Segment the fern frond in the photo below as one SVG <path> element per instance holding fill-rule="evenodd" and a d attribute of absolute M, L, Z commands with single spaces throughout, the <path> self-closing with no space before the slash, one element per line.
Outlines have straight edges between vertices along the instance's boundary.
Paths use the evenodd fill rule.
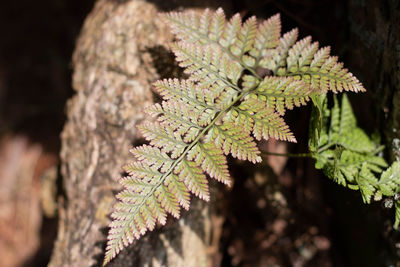
<path fill-rule="evenodd" d="M 197 87 L 193 82 L 187 80 L 171 79 L 164 79 L 154 83 L 154 87 L 158 94 L 162 96 L 164 100 L 169 101 L 177 101 L 181 102 L 186 103 L 192 106 L 199 107 L 201 106 L 205 108 L 212 109 L 219 111 L 212 104 L 205 101 L 205 92 Z"/>
<path fill-rule="evenodd" d="M 320 118 L 324 125 L 329 125 L 329 127 L 322 127 L 320 124 L 320 133 L 319 138 L 327 137 L 323 140 L 312 141 L 318 144 L 318 148 L 312 150 L 316 161 L 316 167 L 324 170 L 324 173 L 338 184 L 349 187 L 351 189 L 360 191 L 362 198 L 365 203 L 370 203 L 372 196 L 381 194 L 377 177 L 387 166 L 386 160 L 376 155 L 381 150 L 362 129 L 358 128 L 350 103 L 346 95 L 343 94 L 340 106 L 336 96 L 334 96 L 334 104 L 329 112 L 323 112 L 322 106 L 326 106 L 326 99 L 319 103 L 318 114 L 312 113 Z"/>
<path fill-rule="evenodd" d="M 275 73 L 282 72 L 282 70 L 284 71 L 284 67 L 286 66 L 286 58 L 288 57 L 288 53 L 289 49 L 293 46 L 297 39 L 298 35 L 298 29 L 296 28 L 285 34 L 279 39 L 279 43 L 275 50 L 272 51 L 270 56 L 260 61 L 260 66 L 271 70 Z M 280 68 L 282 68 L 282 69 L 281 71 Z"/>
<path fill-rule="evenodd" d="M 150 143 L 152 145 L 162 149 L 162 151 L 167 153 L 171 152 L 171 158 L 178 158 L 183 152 L 188 145 L 182 140 L 182 136 L 173 131 L 171 127 L 167 125 L 163 125 L 156 122 L 146 122 L 138 127 L 142 134 Z"/>
<path fill-rule="evenodd" d="M 204 172 L 210 175 L 209 176 L 218 180 L 218 181 L 228 185 L 231 183 L 230 176 L 228 171 L 227 162 L 222 150 L 218 148 L 212 143 L 204 143 L 199 142 L 188 152 L 187 156 L 188 160 L 193 160 L 199 165 L 200 165 Z"/>
<path fill-rule="evenodd" d="M 254 65 L 258 66 L 261 59 L 264 57 L 268 56 L 269 53 L 279 45 L 279 39 L 281 35 L 281 24 L 280 15 L 278 14 L 271 17 L 259 25 L 257 31 L 255 39 L 254 48 L 250 51 L 250 55 L 255 58 L 256 64 Z"/>
<path fill-rule="evenodd" d="M 173 174 L 169 174 L 165 179 L 164 182 L 164 186 L 168 188 L 168 192 L 170 192 L 175 197 L 179 204 L 181 206 L 185 209 L 188 210 L 190 205 L 190 195 L 188 190 L 184 183 L 180 181 L 179 177 Z"/>
<path fill-rule="evenodd" d="M 258 86 L 254 92 L 258 97 L 261 102 L 265 102 L 267 107 L 275 110 L 281 115 L 285 114 L 286 109 L 293 109 L 295 105 L 298 107 L 305 104 L 309 101 L 311 93 L 315 93 L 312 87 L 306 84 L 302 80 L 297 81 L 291 78 L 269 77 L 267 76 Z"/>
<path fill-rule="evenodd" d="M 241 29 L 238 33 L 237 40 L 230 48 L 230 51 L 236 56 L 241 59 L 246 66 L 251 67 L 255 67 L 255 59 L 247 54 L 246 53 L 252 50 L 254 44 L 257 31 L 257 22 L 254 16 L 248 19 L 243 25 Z"/>
<path fill-rule="evenodd" d="M 221 8 L 216 11 L 169 13 L 161 16 L 170 25 L 178 40 L 170 46 L 180 65 L 188 76 L 187 80 L 169 79 L 155 82 L 154 87 L 164 100 L 148 108 L 146 112 L 155 118 L 153 122 L 145 122 L 138 128 L 149 144 L 137 147 L 131 150 L 137 161 L 123 167 L 128 175 L 119 180 L 125 189 L 116 196 L 119 200 L 112 215 L 104 265 L 117 255 L 122 248 L 130 244 L 148 231 L 154 229 L 157 223 L 165 224 L 167 213 L 179 218 L 181 207 L 189 209 L 191 193 L 207 201 L 210 197 L 207 176 L 228 185 L 231 183 L 226 156 L 231 155 L 235 158 L 255 163 L 262 161 L 255 140 L 274 138 L 295 143 L 297 141 L 282 117 L 286 110 L 303 105 L 312 97 L 328 90 L 337 91 L 346 90 L 359 91 L 363 89 L 359 82 L 333 57 L 329 56 L 329 48 L 318 49 L 318 43 L 311 43 L 311 38 L 306 38 L 296 43 L 298 33 L 296 29 L 282 36 L 279 14 L 259 24 L 254 16 L 243 23 L 239 14 L 234 15 L 228 22 Z M 346 159 L 346 152 L 329 150 L 316 161 L 322 168 L 329 169 L 349 186 L 364 186 L 364 181 L 371 183 L 370 173 L 379 171 L 381 167 L 376 159 L 352 142 L 361 133 L 355 132 L 344 140 L 340 139 L 340 130 L 352 126 L 351 109 L 347 110 L 343 101 L 341 113 L 330 116 L 338 132 L 332 132 L 332 138 L 318 139 L 318 144 L 330 145 L 333 140 L 337 145 L 361 154 L 366 158 L 351 157 Z M 263 68 L 278 77 L 260 77 L 257 71 Z M 328 132 L 320 127 L 318 138 L 328 136 Z M 364 190 L 365 199 L 370 200 L 370 191 Z M 352 179 L 357 174 L 361 180 Z M 361 160 L 366 162 L 363 166 Z"/>
<path fill-rule="evenodd" d="M 142 145 L 134 148 L 129 151 L 140 161 L 145 162 L 151 167 L 157 169 L 161 169 L 162 172 L 164 172 L 172 166 L 173 160 L 164 152 L 160 151 L 160 149 L 156 147 L 146 145 Z M 130 169 L 129 165 L 127 165 L 123 167 L 125 171 L 130 172 L 128 173 L 133 173 L 133 170 Z"/>
<path fill-rule="evenodd" d="M 116 196 L 120 201 L 114 207 L 114 212 L 110 215 L 113 219 L 110 225 L 110 230 L 108 236 L 105 259 L 103 265 L 110 261 L 113 258 L 122 250 L 124 246 L 128 246 L 134 240 L 145 234 L 147 230 L 153 230 L 157 221 L 161 224 L 165 224 L 167 215 L 165 210 L 158 201 L 152 190 L 146 194 L 136 193 L 130 190 L 124 190 Z"/>
<path fill-rule="evenodd" d="M 386 196 L 394 196 L 394 194 L 399 192 L 400 190 L 400 163 L 398 162 L 394 162 L 390 168 L 383 172 L 377 185 L 377 186 L 382 194 Z"/>
<path fill-rule="evenodd" d="M 217 147 L 221 148 L 226 155 L 231 154 L 232 156 L 241 160 L 248 160 L 254 163 L 261 162 L 260 152 L 257 147 L 252 137 L 247 133 L 243 131 L 238 127 L 231 123 L 228 122 L 221 125 L 214 125 L 207 134 L 205 138 L 205 143 L 214 142 Z"/>
<path fill-rule="evenodd" d="M 376 190 L 375 187 L 377 183 L 378 179 L 375 176 L 369 169 L 367 164 L 365 162 L 362 167 L 360 171 L 358 176 L 354 176 L 356 177 L 356 182 L 358 186 L 363 199 L 364 203 L 370 203 L 371 199 L 371 198 L 374 194 Z"/>
<path fill-rule="evenodd" d="M 185 185 L 189 190 L 192 193 L 198 197 L 208 202 L 210 197 L 209 195 L 208 184 L 206 177 L 203 173 L 202 169 L 198 165 L 197 163 L 184 159 L 177 164 L 173 172 L 178 175 L 180 179 Z"/>
<path fill-rule="evenodd" d="M 189 142 L 193 140 L 196 136 L 203 128 L 199 122 L 199 117 L 203 115 L 204 109 L 196 110 L 191 109 L 191 107 L 178 102 L 164 101 L 162 105 L 156 104 L 149 108 L 147 111 L 150 115 L 157 116 L 159 122 L 170 126 L 172 130 L 176 132 L 180 136 L 184 136 L 184 142 Z M 185 136 L 190 130 L 192 132 L 189 137 Z M 210 121 L 212 120 L 213 114 L 210 114 Z M 207 124 L 203 121 L 201 121 L 203 125 Z"/>
<path fill-rule="evenodd" d="M 296 142 L 296 140 L 293 134 L 282 118 L 264 103 L 257 99 L 257 94 L 250 94 L 247 99 L 240 104 L 235 110 L 238 117 L 233 121 L 240 127 L 241 122 L 245 121 L 245 128 L 250 127 L 252 132 L 254 136 L 257 140 L 261 140 L 263 138 L 267 140 L 272 137 L 272 138 L 285 141 Z"/>
<path fill-rule="evenodd" d="M 330 48 L 322 48 L 318 50 L 318 43 L 311 43 L 311 38 L 307 37 L 295 43 L 294 43 L 297 38 L 297 30 L 293 30 L 282 37 L 276 53 L 272 62 L 267 63 L 265 66 L 273 70 L 276 75 L 281 76 L 292 76 L 297 77 L 317 89 L 320 89 L 323 94 L 331 90 L 335 93 L 345 91 L 352 91 L 357 92 L 365 90 L 361 83 L 347 69 L 343 68 L 343 64 L 338 62 L 337 57 L 329 56 Z"/>
<path fill-rule="evenodd" d="M 240 64 L 230 59 L 225 55 L 222 52 L 218 47 L 197 46 L 193 44 L 181 42 L 171 46 L 172 50 L 176 54 L 176 59 L 181 67 L 185 68 L 185 73 L 190 74 L 190 80 L 197 81 L 206 80 L 208 85 L 212 81 L 217 81 L 215 80 L 223 81 L 226 85 L 234 89 L 240 90 L 237 85 L 240 76 L 243 69 Z M 203 84 L 199 83 L 200 87 Z"/>

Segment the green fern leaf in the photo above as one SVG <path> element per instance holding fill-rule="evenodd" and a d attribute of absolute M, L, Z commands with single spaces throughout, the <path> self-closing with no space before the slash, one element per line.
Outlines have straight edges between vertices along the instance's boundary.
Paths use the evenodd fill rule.
<path fill-rule="evenodd" d="M 370 203 L 371 199 L 375 192 L 375 187 L 378 181 L 374 174 L 369 170 L 368 165 L 364 163 L 360 171 L 358 176 L 354 176 L 356 177 L 356 182 L 358 186 L 362 196 L 364 203 Z"/>
<path fill-rule="evenodd" d="M 323 169 L 325 174 L 339 184 L 360 192 L 364 202 L 370 204 L 372 197 L 381 194 L 377 177 L 387 165 L 386 161 L 381 157 L 376 155 L 382 149 L 369 138 L 362 129 L 358 128 L 350 103 L 346 95 L 343 95 L 340 106 L 336 95 L 333 99 L 335 105 L 327 112 L 326 99 L 322 99 L 314 98 L 317 105 L 315 108 L 320 124 L 315 123 L 313 127 L 321 127 L 315 130 L 311 128 L 311 138 L 315 138 L 308 143 L 319 145 L 311 150 L 316 161 L 316 168 Z M 318 137 L 318 133 L 313 135 L 313 131 L 320 131 L 319 138 L 325 140 L 314 140 Z M 327 129 L 325 125 L 330 125 Z"/>
<path fill-rule="evenodd" d="M 394 162 L 390 168 L 383 172 L 381 176 L 377 186 L 382 194 L 386 196 L 394 196 L 394 194 L 399 192 L 400 190 L 400 163 L 398 162 Z"/>
<path fill-rule="evenodd" d="M 176 56 L 176 59 L 181 67 L 185 68 L 185 73 L 190 74 L 190 80 L 197 81 L 207 80 L 206 84 L 198 83 L 202 86 L 209 85 L 211 81 L 219 80 L 225 83 L 225 85 L 233 89 L 240 90 L 237 85 L 240 76 L 243 69 L 240 64 L 230 59 L 225 55 L 222 52 L 218 47 L 201 47 L 193 44 L 180 42 L 172 46 L 172 49 Z"/>
<path fill-rule="evenodd" d="M 236 14 L 231 18 L 229 22 L 226 26 L 221 39 L 219 40 L 219 44 L 221 44 L 224 48 L 228 48 L 232 46 L 237 40 L 238 32 L 239 32 L 241 28 L 242 22 L 241 18 L 239 14 Z M 217 12 L 221 12 L 219 11 L 223 9 L 218 9 Z"/>
<path fill-rule="evenodd" d="M 250 67 L 254 67 L 255 63 L 255 59 L 244 54 L 252 50 L 256 35 L 257 31 L 257 22 L 255 17 L 251 17 L 244 23 L 241 29 L 238 33 L 237 40 L 230 48 L 230 50 L 234 55 L 239 57 L 243 57 L 242 59 L 246 66 Z"/>

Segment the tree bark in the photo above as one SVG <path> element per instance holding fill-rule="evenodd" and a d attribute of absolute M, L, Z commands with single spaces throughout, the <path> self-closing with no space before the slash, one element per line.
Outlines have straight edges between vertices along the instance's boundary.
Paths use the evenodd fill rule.
<path fill-rule="evenodd" d="M 349 51 L 353 65 L 357 67 L 364 83 L 367 89 L 372 96 L 373 102 L 369 103 L 374 107 L 376 122 L 384 132 L 386 142 L 391 160 L 400 160 L 400 1 L 396 0 L 386 0 L 382 1 L 370 0 L 349 1 L 349 20 L 351 45 Z"/>
<path fill-rule="evenodd" d="M 68 120 L 62 133 L 61 170 L 65 195 L 59 208 L 59 230 L 52 257 L 49 266 L 99 266 L 103 259 L 109 220 L 109 214 L 115 201 L 114 194 L 121 189 L 116 181 L 122 174 L 121 166 L 132 160 L 129 151 L 130 147 L 143 141 L 136 130 L 136 125 L 146 118 L 142 109 L 153 102 L 151 83 L 160 78 L 177 76 L 180 72 L 166 46 L 173 38 L 168 29 L 157 17 L 158 12 L 181 7 L 186 1 L 99 0 L 84 24 L 73 58 L 73 86 L 76 94 L 67 104 Z M 221 224 L 215 209 L 215 194 L 212 194 L 211 204 L 193 199 L 191 210 L 183 214 L 180 220 L 169 220 L 166 226 L 150 233 L 122 252 L 108 266 L 211 266 L 210 244 L 219 238 L 214 236 Z M 190 6 L 215 6 L 214 1 L 190 1 Z M 228 13 L 230 9 L 229 1 L 217 1 Z"/>
<path fill-rule="evenodd" d="M 400 160 L 400 0 L 354 0 L 348 2 L 349 8 L 349 33 L 350 37 L 349 56 L 350 66 L 365 85 L 367 93 L 363 101 L 359 101 L 365 113 L 359 119 L 369 126 L 369 130 L 380 129 L 383 141 L 387 147 L 386 152 L 390 161 Z M 370 236 L 368 241 L 374 252 L 368 257 L 362 256 L 366 263 L 374 265 L 373 261 L 381 261 L 377 265 L 398 265 L 400 260 L 399 236 L 393 229 L 394 211 L 383 213 L 381 208 L 377 207 L 380 211 L 374 219 L 365 222 L 367 228 L 374 229 L 363 236 Z M 375 240 L 382 240 L 376 244 Z"/>

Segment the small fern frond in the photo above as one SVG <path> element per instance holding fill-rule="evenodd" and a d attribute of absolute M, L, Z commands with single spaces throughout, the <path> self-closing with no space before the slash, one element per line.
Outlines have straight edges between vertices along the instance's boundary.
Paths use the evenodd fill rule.
<path fill-rule="evenodd" d="M 158 123 L 152 122 L 146 122 L 138 127 L 144 137 L 149 141 L 151 145 L 162 149 L 163 152 L 167 153 L 171 153 L 171 157 L 175 159 L 179 157 L 183 152 L 188 145 L 182 140 L 182 136 L 173 131 L 171 127 L 167 125 L 163 125 Z"/>
<path fill-rule="evenodd" d="M 256 144 L 251 136 L 232 123 L 227 122 L 221 125 L 214 125 L 210 130 L 206 136 L 204 142 L 207 143 L 213 142 L 218 148 L 222 149 L 225 155 L 231 154 L 235 158 L 242 160 L 248 160 L 254 163 L 261 162 L 260 152 L 258 149 Z"/>
<path fill-rule="evenodd" d="M 230 59 L 225 55 L 222 52 L 218 47 L 199 46 L 189 43 L 185 43 L 181 42 L 171 46 L 173 51 L 176 55 L 176 59 L 181 67 L 185 68 L 185 73 L 190 74 L 190 80 L 197 81 L 201 81 L 205 80 L 209 86 L 210 81 L 223 81 L 225 85 L 237 90 L 240 90 L 237 85 L 239 79 L 243 68 L 236 62 Z M 203 84 L 199 83 L 200 87 Z"/>
<path fill-rule="evenodd" d="M 243 121 L 247 121 L 246 127 L 250 127 L 252 132 L 254 136 L 257 140 L 273 138 L 279 140 L 294 142 L 297 142 L 293 134 L 282 118 L 264 103 L 262 101 L 258 100 L 258 96 L 255 94 L 250 94 L 247 99 L 240 104 L 235 110 L 239 119 L 234 120 L 237 124 L 239 126 L 238 122 Z"/>
<path fill-rule="evenodd" d="M 254 93 L 257 95 L 260 101 L 265 103 L 268 108 L 274 109 L 281 115 L 285 114 L 286 109 L 293 109 L 295 105 L 298 107 L 305 104 L 309 101 L 311 93 L 315 93 L 312 87 L 311 87 L 300 80 L 297 81 L 291 78 L 269 77 L 268 75 L 258 86 Z"/>
<path fill-rule="evenodd" d="M 293 46 L 297 39 L 298 35 L 298 29 L 296 28 L 286 33 L 279 39 L 279 43 L 277 47 L 271 53 L 269 57 L 267 57 L 260 62 L 260 66 L 273 71 L 273 73 L 283 72 L 286 65 L 286 59 L 288 56 L 289 49 Z"/>
<path fill-rule="evenodd" d="M 226 158 L 223 154 L 221 149 L 217 148 L 213 143 L 204 143 L 199 142 L 189 151 L 187 156 L 188 160 L 193 160 L 199 165 L 200 165 L 204 172 L 206 172 L 212 178 L 214 178 L 223 183 L 229 185 L 231 184 L 230 176 L 228 170 Z"/>
<path fill-rule="evenodd" d="M 324 122 L 321 124 L 313 124 L 321 127 L 316 131 L 320 131 L 319 138 L 327 137 L 323 140 L 317 141 L 312 141 L 318 144 L 318 148 L 313 148 L 313 154 L 316 161 L 316 168 L 323 169 L 325 174 L 339 184 L 354 190 L 359 190 L 365 203 L 370 203 L 373 195 L 380 191 L 377 175 L 381 173 L 383 169 L 387 167 L 387 162 L 376 154 L 381 150 L 361 128 L 357 127 L 357 123 L 349 101 L 346 95 L 343 94 L 340 106 L 336 96 L 334 96 L 334 104 L 329 112 L 323 112 L 322 106 L 326 107 L 327 98 L 323 96 L 323 99 L 313 116 L 317 116 Z M 311 133 L 315 132 L 313 129 Z"/>
<path fill-rule="evenodd" d="M 160 151 L 160 149 L 153 146 L 144 145 L 133 148 L 129 151 L 139 160 L 137 161 L 145 162 L 151 167 L 157 169 L 161 169 L 162 172 L 164 172 L 172 166 L 173 160 L 164 152 Z M 129 169 L 130 164 L 123 167 L 126 172 L 133 173 L 133 170 Z"/>
<path fill-rule="evenodd" d="M 183 159 L 177 165 L 174 169 L 174 174 L 178 175 L 180 180 L 182 181 L 191 193 L 204 200 L 208 202 L 210 197 L 208 187 L 208 182 L 205 175 L 204 175 L 202 170 L 198 164 L 189 160 Z"/>
<path fill-rule="evenodd" d="M 338 62 L 338 57 L 329 56 L 330 48 L 324 48 L 318 49 L 318 43 L 311 43 L 311 37 L 307 37 L 295 43 L 294 43 L 297 38 L 297 30 L 293 30 L 283 36 L 277 49 L 277 53 L 273 56 L 273 60 L 268 62 L 264 62 L 266 68 L 272 69 L 275 75 L 282 76 L 293 76 L 298 78 L 309 84 L 313 87 L 321 90 L 321 94 L 332 90 L 335 93 L 345 91 L 352 91 L 357 92 L 365 90 L 361 83 L 347 69 L 343 68 L 343 64 Z"/>
<path fill-rule="evenodd" d="M 400 163 L 398 162 L 394 162 L 390 168 L 383 172 L 377 185 L 377 186 L 382 194 L 386 196 L 394 196 L 394 194 L 398 193 L 400 189 Z"/>
<path fill-rule="evenodd" d="M 364 203 L 369 203 L 371 202 L 371 198 L 374 194 L 376 190 L 375 188 L 378 180 L 368 167 L 367 163 L 364 163 L 362 166 L 358 176 L 354 176 L 356 177 L 356 182 L 358 186 L 363 199 Z"/>
<path fill-rule="evenodd" d="M 237 40 L 230 48 L 230 51 L 237 57 L 242 59 L 246 66 L 250 67 L 254 67 L 255 63 L 255 59 L 245 54 L 251 50 L 252 50 L 254 44 L 257 31 L 257 22 L 254 16 L 248 19 L 243 25 L 241 29 L 238 33 Z"/>
<path fill-rule="evenodd" d="M 165 179 L 164 182 L 164 186 L 167 187 L 169 193 L 170 192 L 175 197 L 179 204 L 181 206 L 185 209 L 188 210 L 190 206 L 190 194 L 188 189 L 185 185 L 179 178 L 179 177 L 173 174 L 169 174 Z"/>
<path fill-rule="evenodd" d="M 259 66 L 259 61 L 267 56 L 277 47 L 279 43 L 279 39 L 281 35 L 281 24 L 280 15 L 278 14 L 273 16 L 259 25 L 257 31 L 255 39 L 254 48 L 250 51 L 250 55 L 254 57 L 255 61 L 255 66 Z"/>

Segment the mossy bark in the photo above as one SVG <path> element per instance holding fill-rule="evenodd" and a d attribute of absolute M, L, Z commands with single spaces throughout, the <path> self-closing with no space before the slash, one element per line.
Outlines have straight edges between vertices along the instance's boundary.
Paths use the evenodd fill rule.
<path fill-rule="evenodd" d="M 104 253 L 109 215 L 115 201 L 114 194 L 121 189 L 116 180 L 122 175 L 121 165 L 133 160 L 128 152 L 131 146 L 143 141 L 135 128 L 145 117 L 143 109 L 154 102 L 150 84 L 159 78 L 176 76 L 180 72 L 166 46 L 173 38 L 168 29 L 157 16 L 158 12 L 178 8 L 190 1 L 135 1 L 99 0 L 86 20 L 77 44 L 73 59 L 73 87 L 77 94 L 67 103 L 67 113 L 68 119 L 62 134 L 61 168 L 65 196 L 59 208 L 59 230 L 52 257 L 49 266 L 101 266 Z M 216 229 L 212 227 L 222 227 L 215 210 L 215 193 L 210 205 L 194 199 L 190 212 L 183 214 L 180 220 L 169 219 L 166 226 L 148 234 L 129 248 L 124 250 L 109 266 L 202 266 L 212 265 L 213 257 L 210 248 Z M 185 8 L 214 6 L 213 1 L 191 1 Z M 222 1 L 217 1 L 229 14 L 230 6 Z"/>

